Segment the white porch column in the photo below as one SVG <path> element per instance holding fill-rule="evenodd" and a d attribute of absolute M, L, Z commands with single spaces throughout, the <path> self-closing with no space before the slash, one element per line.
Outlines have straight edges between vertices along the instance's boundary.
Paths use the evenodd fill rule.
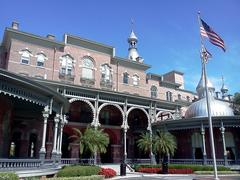
<path fill-rule="evenodd" d="M 99 125 L 98 114 L 98 105 L 99 101 L 98 103 L 99 99 L 99 94 L 97 94 L 95 102 L 95 106 L 94 117 L 95 117 L 92 122 L 91 125 L 92 127 L 93 125 L 96 129 L 100 124 Z"/>
<path fill-rule="evenodd" d="M 203 151 L 203 164 L 206 165 L 207 163 L 207 156 L 206 152 L 205 139 L 205 127 L 204 129 L 203 124 L 201 124 L 201 133 L 202 137 Z"/>
<path fill-rule="evenodd" d="M 221 126 L 220 129 L 222 136 L 223 147 L 224 155 L 224 165 L 227 166 L 228 165 L 227 154 L 226 148 L 225 137 L 225 129 L 223 123 L 224 122 L 221 122 Z"/>
<path fill-rule="evenodd" d="M 52 152 L 52 159 L 56 159 L 57 151 L 57 136 L 58 128 L 59 118 L 59 114 L 56 114 L 55 118 L 54 119 L 55 124 L 54 133 L 53 149 Z"/>
<path fill-rule="evenodd" d="M 44 120 L 43 129 L 42 144 L 39 154 L 39 158 L 41 159 L 45 159 L 46 150 L 45 146 L 46 140 L 47 124 L 48 119 L 49 115 L 49 106 L 45 106 L 44 111 L 42 112 Z"/>
<path fill-rule="evenodd" d="M 90 124 L 96 129 L 99 127 L 97 126 L 100 126 L 98 118 L 98 108 L 99 94 L 97 94 L 95 104 L 95 119 L 92 120 L 94 121 Z M 94 156 L 94 163 L 96 166 L 97 162 L 97 152 L 95 149 Z"/>
<path fill-rule="evenodd" d="M 156 160 L 154 155 L 153 152 L 153 137 L 152 137 L 153 135 L 151 123 L 155 122 L 154 121 L 154 112 L 152 104 L 152 102 L 151 102 L 148 114 L 149 114 L 149 121 L 148 128 L 147 128 L 149 131 L 151 144 L 150 149 L 150 158 L 151 164 L 156 164 Z"/>
<path fill-rule="evenodd" d="M 123 123 L 121 127 L 123 131 L 123 158 L 122 163 L 126 164 L 127 162 L 127 139 L 126 141 L 127 137 L 127 131 L 129 127 L 127 121 L 127 99 L 125 99 L 125 103 L 123 108 L 124 110 L 124 114 Z"/>
<path fill-rule="evenodd" d="M 57 149 L 59 157 L 60 158 L 61 158 L 62 152 L 62 143 L 63 129 L 64 125 L 67 123 L 66 116 L 67 115 L 63 115 L 63 117 L 61 117 L 60 126 L 60 133 L 59 131 L 60 135 L 57 137 L 59 137 L 58 140 L 59 138 L 58 144 L 58 148 Z"/>

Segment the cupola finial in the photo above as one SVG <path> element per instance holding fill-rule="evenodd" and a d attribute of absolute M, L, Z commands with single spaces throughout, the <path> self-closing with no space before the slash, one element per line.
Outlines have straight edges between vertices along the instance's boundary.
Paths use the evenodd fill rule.
<path fill-rule="evenodd" d="M 143 62 L 143 60 L 139 55 L 137 49 L 137 45 L 138 39 L 134 32 L 134 21 L 132 17 L 131 20 L 131 31 L 130 35 L 127 40 L 128 40 L 129 45 L 128 54 L 128 59 L 135 61 L 142 62 Z"/>

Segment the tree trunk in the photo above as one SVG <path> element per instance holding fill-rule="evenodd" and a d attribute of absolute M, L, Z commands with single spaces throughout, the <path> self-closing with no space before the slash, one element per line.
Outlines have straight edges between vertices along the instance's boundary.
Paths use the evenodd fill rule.
<path fill-rule="evenodd" d="M 163 155 L 162 168 L 162 173 L 164 174 L 168 174 L 168 156 L 167 155 Z"/>

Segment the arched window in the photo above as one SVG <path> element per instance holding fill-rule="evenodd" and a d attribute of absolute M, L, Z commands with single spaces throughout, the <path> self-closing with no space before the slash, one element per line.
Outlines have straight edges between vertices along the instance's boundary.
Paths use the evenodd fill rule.
<path fill-rule="evenodd" d="M 123 72 L 123 82 L 124 84 L 128 84 L 129 82 L 128 83 L 129 79 L 129 75 L 126 71 L 124 74 Z"/>
<path fill-rule="evenodd" d="M 133 80 L 133 85 L 138 86 L 139 84 L 139 76 L 135 74 L 135 76 L 134 74 L 132 78 Z"/>
<path fill-rule="evenodd" d="M 36 66 L 41 67 L 45 66 L 44 65 L 44 63 L 47 58 L 45 54 L 41 52 L 42 53 L 39 53 L 36 55 L 37 59 Z"/>
<path fill-rule="evenodd" d="M 172 92 L 168 91 L 166 93 L 166 100 L 168 101 L 172 101 Z"/>
<path fill-rule="evenodd" d="M 61 64 L 60 73 L 63 75 L 72 75 L 73 73 L 74 61 L 73 57 L 68 54 L 63 56 L 60 58 L 60 61 Z"/>
<path fill-rule="evenodd" d="M 88 57 L 86 57 L 83 59 L 82 74 L 82 78 L 89 79 L 94 79 L 94 64 L 92 59 Z"/>
<path fill-rule="evenodd" d="M 30 64 L 30 58 L 32 55 L 31 51 L 27 50 L 29 49 L 25 49 L 19 52 L 20 55 L 21 53 L 21 58 L 20 62 L 23 64 Z"/>
<path fill-rule="evenodd" d="M 151 89 L 151 98 L 156 98 L 157 96 L 157 87 L 153 85 L 152 84 L 150 91 Z"/>
<path fill-rule="evenodd" d="M 103 64 L 101 67 L 101 80 L 107 82 L 111 82 L 112 81 L 111 68 L 108 64 Z"/>

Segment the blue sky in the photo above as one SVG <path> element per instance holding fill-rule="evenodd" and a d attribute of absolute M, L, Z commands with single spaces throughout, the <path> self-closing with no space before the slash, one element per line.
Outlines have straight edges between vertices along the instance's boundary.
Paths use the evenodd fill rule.
<path fill-rule="evenodd" d="M 10 26 L 12 21 L 15 20 L 19 22 L 21 30 L 44 36 L 49 33 L 55 35 L 60 41 L 65 32 L 116 47 L 116 55 L 126 58 L 128 46 L 127 38 L 131 30 L 131 18 L 135 19 L 134 29 L 139 39 L 138 47 L 139 53 L 144 59 L 144 63 L 152 65 L 150 72 L 162 74 L 174 69 L 185 73 L 185 88 L 194 91 L 200 77 L 201 69 L 199 54 L 200 44 L 199 31 L 199 27 L 197 19 L 197 12 L 201 11 L 202 18 L 224 39 L 227 50 L 225 53 L 219 48 L 205 41 L 208 50 L 212 53 L 213 57 L 207 65 L 208 76 L 217 89 L 220 89 L 221 83 L 221 76 L 224 75 L 225 83 L 229 88 L 231 94 L 240 91 L 240 23 L 239 19 L 240 15 L 240 1 L 236 0 L 198 0 L 193 1 L 185 0 L 125 0 L 118 1 L 110 0 L 87 0 L 83 1 L 68 0 L 64 1 L 50 0 L 43 0 L 39 1 L 27 0 L 22 1 L 16 0 L 1 0 L 0 23 L 0 34 L 3 35 L 4 28 Z"/>

